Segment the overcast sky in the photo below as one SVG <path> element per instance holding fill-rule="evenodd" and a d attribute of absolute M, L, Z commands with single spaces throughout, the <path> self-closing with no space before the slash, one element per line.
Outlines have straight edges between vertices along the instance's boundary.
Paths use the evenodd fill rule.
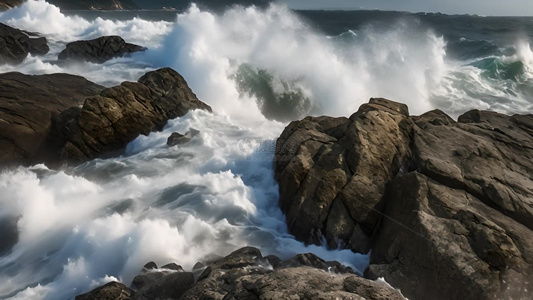
<path fill-rule="evenodd" d="M 391 10 L 396 10 L 416 12 L 440 12 L 450 14 L 469 14 L 511 16 L 533 16 L 533 0 L 279 0 L 286 3 L 291 7 L 297 9 L 368 9 Z"/>

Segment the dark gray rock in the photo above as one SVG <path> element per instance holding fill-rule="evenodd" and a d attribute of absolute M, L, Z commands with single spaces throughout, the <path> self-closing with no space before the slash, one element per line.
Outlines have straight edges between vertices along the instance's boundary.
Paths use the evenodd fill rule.
<path fill-rule="evenodd" d="M 167 140 L 167 145 L 171 147 L 173 146 L 182 145 L 187 143 L 191 141 L 192 138 L 196 136 L 200 133 L 199 131 L 194 129 L 190 129 L 188 132 L 183 135 L 179 133 L 175 132 L 173 132 L 169 138 Z"/>
<path fill-rule="evenodd" d="M 508 116 L 492 112 L 474 110 L 462 115 L 457 122 L 438 110 L 411 118 L 405 105 L 382 99 L 372 99 L 349 118 L 307 118 L 289 125 L 278 140 L 274 171 L 280 187 L 280 206 L 286 214 L 290 230 L 299 238 L 310 243 L 317 243 L 323 234 L 331 247 L 344 246 L 356 251 L 367 252 L 372 248 L 371 265 L 366 274 L 372 278 L 383 277 L 411 299 L 527 299 L 533 286 L 533 182 L 533 115 Z"/>
<path fill-rule="evenodd" d="M 311 254 L 305 254 L 299 255 L 286 261 L 282 261 L 274 256 L 263 257 L 258 249 L 248 247 L 239 250 L 216 262 L 209 266 L 210 272 L 204 276 L 189 290 L 180 299 L 377 299 L 404 299 L 397 291 L 383 284 L 353 275 L 336 273 L 329 268 L 332 272 L 328 272 L 328 264 L 340 266 L 337 262 L 326 262 Z M 269 262 L 276 262 L 278 266 L 274 268 Z"/>
<path fill-rule="evenodd" d="M 37 163 L 57 154 L 61 146 L 65 141 L 60 132 L 67 122 L 79 113 L 79 108 L 84 102 L 87 97 L 98 95 L 104 88 L 81 77 L 67 74 L 57 74 L 32 76 L 14 72 L 12 73 L 0 74 L 0 166 Z"/>
<path fill-rule="evenodd" d="M 48 53 L 49 49 L 46 38 L 42 37 L 30 37 L 29 34 L 18 29 L 0 23 L 0 64 L 20 64 L 29 54 L 36 55 L 44 55 Z"/>
<path fill-rule="evenodd" d="M 271 255 L 264 258 L 258 249 L 251 247 L 246 247 L 236 251 L 225 257 L 213 261 L 207 265 L 197 263 L 196 270 L 203 270 L 201 275 L 195 281 L 193 273 L 183 272 L 176 272 L 165 274 L 152 281 L 145 284 L 136 292 L 131 291 L 131 297 L 136 300 L 167 299 L 270 299 L 383 299 L 399 300 L 403 298 L 399 292 L 378 281 L 373 281 L 348 273 L 342 274 L 335 272 L 334 268 L 340 269 L 341 265 L 337 262 L 326 262 L 311 254 L 302 254 L 285 261 Z M 274 262 L 279 267 L 274 267 L 268 262 Z M 87 300 L 102 298 L 82 298 Z"/>
<path fill-rule="evenodd" d="M 306 266 L 332 273 L 344 274 L 349 273 L 355 273 L 351 268 L 343 266 L 343 265 L 337 262 L 327 262 L 322 259 L 311 253 L 307 253 L 305 254 L 299 254 L 292 258 L 278 263 L 276 268 L 282 268 L 297 267 Z"/>
<path fill-rule="evenodd" d="M 149 271 L 155 269 L 157 269 L 158 268 L 156 263 L 152 261 L 153 262 L 150 262 L 146 263 L 143 267 L 143 271 Z"/>
<path fill-rule="evenodd" d="M 183 267 L 174 263 L 170 263 L 165 265 L 164 265 L 160 268 L 162 269 L 166 269 L 176 271 L 180 271 L 178 272 L 184 271 Z"/>
<path fill-rule="evenodd" d="M 111 282 L 90 292 L 85 294 L 80 295 L 75 298 L 77 300 L 133 300 L 132 296 L 134 295 L 134 291 L 130 289 L 121 283 L 115 282 Z"/>
<path fill-rule="evenodd" d="M 184 272 L 182 267 L 174 263 L 171 263 L 163 266 L 159 270 L 154 262 L 148 262 L 143 268 L 140 275 L 136 276 L 133 280 L 131 286 L 135 290 L 140 290 L 160 280 L 164 277 L 170 274 L 177 272 Z"/>
<path fill-rule="evenodd" d="M 119 36 L 105 36 L 91 40 L 71 42 L 66 45 L 66 49 L 61 52 L 58 56 L 59 60 L 69 60 L 86 61 L 94 63 L 103 63 L 113 58 L 128 55 L 135 52 L 145 51 L 146 48 L 133 44 L 127 43 Z"/>
<path fill-rule="evenodd" d="M 160 299 L 180 299 L 181 296 L 195 284 L 194 275 L 189 272 L 174 272 L 146 285 L 137 291 L 135 295 L 135 299 L 143 300 Z"/>

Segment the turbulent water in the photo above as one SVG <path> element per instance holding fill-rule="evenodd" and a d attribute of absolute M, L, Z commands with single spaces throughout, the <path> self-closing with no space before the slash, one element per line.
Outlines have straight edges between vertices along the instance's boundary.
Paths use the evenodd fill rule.
<path fill-rule="evenodd" d="M 219 15 L 193 7 L 183 12 L 63 12 L 43 1 L 29 1 L 22 6 L 0 14 L 0 21 L 25 30 L 43 33 L 49 40 L 52 50 L 46 57 L 28 57 L 20 66 L 0 66 L 0 72 L 17 71 L 32 74 L 63 72 L 77 74 L 109 87 L 125 80 L 135 80 L 147 71 L 168 65 L 180 72 L 200 99 L 213 107 L 214 115 L 199 110 L 169 122 L 163 131 L 140 137 L 128 145 L 125 155 L 105 160 L 98 159 L 76 167 L 58 171 L 50 170 L 42 165 L 5 171 L 0 174 L 0 224 L 2 237 L 0 259 L 0 298 L 19 299 L 67 299 L 111 280 L 121 280 L 128 285 L 145 262 L 154 261 L 159 264 L 175 262 L 189 268 L 198 261 L 226 254 L 245 245 L 258 246 L 265 253 L 284 257 L 303 252 L 313 252 L 326 259 L 341 261 L 363 271 L 369 257 L 346 250 L 329 250 L 316 246 L 306 247 L 288 234 L 283 215 L 277 206 L 278 192 L 272 169 L 274 142 L 288 122 L 309 115 L 348 116 L 371 97 L 385 97 L 408 104 L 413 115 L 438 107 L 454 116 L 471 108 L 490 109 L 508 113 L 527 113 L 533 110 L 533 53 L 529 45 L 533 35 L 533 18 L 502 18 L 366 11 L 344 12 L 307 11 L 294 12 L 283 6 L 274 5 L 267 8 L 235 7 Z M 112 60 L 102 65 L 83 63 L 68 65 L 54 63 L 67 42 L 112 34 L 149 48 L 146 52 Z M 169 148 L 165 141 L 172 132 L 185 133 L 193 127 L 201 132 L 186 146 Z"/>

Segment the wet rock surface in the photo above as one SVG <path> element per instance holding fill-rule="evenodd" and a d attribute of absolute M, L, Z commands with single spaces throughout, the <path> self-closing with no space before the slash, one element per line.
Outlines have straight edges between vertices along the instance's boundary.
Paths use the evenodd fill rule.
<path fill-rule="evenodd" d="M 47 39 L 44 37 L 39 37 L 35 34 L 28 33 L 1 23 L 0 24 L 0 64 L 12 64 L 14 65 L 19 64 L 30 54 L 35 55 L 46 55 L 49 51 L 49 47 L 47 43 Z"/>
<path fill-rule="evenodd" d="M 330 265 L 341 265 L 335 262 L 326 262 L 311 254 L 303 254 L 285 261 L 273 256 L 263 257 L 258 248 L 246 247 L 236 251 L 225 257 L 206 264 L 198 264 L 191 273 L 180 270 L 170 273 L 166 270 L 152 269 L 150 274 L 157 279 L 139 288 L 131 294 L 130 299 L 261 299 L 390 299 L 403 299 L 400 293 L 382 282 L 365 279 L 353 274 L 352 270 L 345 267 L 335 270 L 324 268 Z M 85 300 L 100 299 L 95 297 L 95 292 L 102 290 L 105 286 L 78 297 Z M 271 263 L 276 261 L 281 263 L 275 268 Z M 111 286 L 124 286 L 119 283 L 112 283 Z M 142 273 L 146 275 L 147 270 L 143 269 Z"/>
<path fill-rule="evenodd" d="M 183 116 L 191 110 L 200 109 L 211 111 L 209 106 L 197 99 L 196 95 L 192 92 L 181 75 L 169 68 L 164 68 L 146 74 L 136 82 L 125 82 L 118 86 L 103 90 L 98 97 L 88 98 L 85 102 L 79 114 L 66 128 L 68 136 L 65 146 L 60 150 L 59 155 L 61 161 L 80 162 L 107 154 L 112 154 L 123 149 L 131 141 L 141 134 L 146 135 L 153 131 L 161 130 L 168 120 Z"/>
<path fill-rule="evenodd" d="M 0 167 L 32 164 L 44 162 L 52 166 L 68 163 L 80 163 L 98 157 L 114 155 L 121 152 L 127 144 L 141 134 L 146 135 L 155 130 L 161 130 L 168 120 L 182 116 L 194 109 L 212 110 L 209 106 L 197 99 L 181 75 L 169 68 L 165 68 L 147 73 L 136 82 L 126 82 L 113 88 L 105 88 L 78 76 L 59 74 L 32 76 L 18 73 L 0 74 Z"/>
<path fill-rule="evenodd" d="M 38 155 L 45 155 L 44 149 L 54 149 L 53 143 L 48 143 L 47 139 L 53 135 L 61 116 L 65 116 L 72 112 L 71 108 L 77 110 L 84 102 L 87 97 L 98 95 L 104 88 L 87 80 L 83 77 L 65 74 L 40 75 L 34 76 L 14 72 L 10 73 L 0 74 L 0 165 L 12 165 L 33 163 L 39 161 Z"/>
<path fill-rule="evenodd" d="M 199 130 L 191 129 L 189 131 L 184 134 L 183 135 L 177 132 L 173 132 L 171 135 L 167 140 L 167 145 L 171 147 L 173 146 L 182 145 L 187 143 L 191 141 L 192 138 L 200 134 Z"/>
<path fill-rule="evenodd" d="M 309 243 L 317 243 L 323 235 L 331 247 L 344 246 L 361 253 L 372 249 L 370 269 L 365 274 L 372 278 L 383 277 L 410 299 L 528 299 L 533 284 L 533 115 L 508 116 L 492 112 L 473 110 L 462 115 L 457 122 L 438 109 L 416 117 L 410 117 L 405 105 L 382 99 L 372 99 L 349 118 L 310 117 L 290 124 L 278 140 L 275 162 L 276 177 L 280 186 L 280 206 L 285 213 L 290 230 L 300 239 Z"/>
<path fill-rule="evenodd" d="M 64 60 L 85 61 L 95 63 L 103 63 L 113 58 L 125 56 L 136 52 L 145 51 L 146 48 L 134 44 L 126 43 L 124 39 L 119 36 L 103 36 L 93 40 L 75 41 L 66 45 L 66 49 L 59 53 L 58 58 L 60 60 Z"/>

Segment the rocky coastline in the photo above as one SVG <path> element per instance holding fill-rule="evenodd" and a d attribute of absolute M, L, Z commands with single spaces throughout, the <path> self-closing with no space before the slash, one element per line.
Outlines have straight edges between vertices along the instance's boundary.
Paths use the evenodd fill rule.
<path fill-rule="evenodd" d="M 145 265 L 141 272 L 133 281 L 130 288 L 121 283 L 113 282 L 77 297 L 76 300 L 92 300 L 115 299 L 125 300 L 144 299 L 297 299 L 367 299 L 371 300 L 386 299 L 396 300 L 405 299 L 399 292 L 381 281 L 370 281 L 354 274 L 352 269 L 341 266 L 338 262 L 326 262 L 312 254 L 301 254 L 284 261 L 273 255 L 263 257 L 258 248 L 246 247 L 234 252 L 225 257 L 206 263 L 197 263 L 191 271 L 185 271 L 177 264 L 170 264 L 159 268 L 152 262 Z"/>
<path fill-rule="evenodd" d="M 285 261 L 273 256 L 264 257 L 256 248 L 243 248 L 223 258 L 202 262 L 188 272 L 173 263 L 160 268 L 149 263 L 129 287 L 121 283 L 110 283 L 76 299 L 403 299 L 402 294 L 409 299 L 528 299 L 533 288 L 533 146 L 533 115 L 505 115 L 489 111 L 470 110 L 455 120 L 437 109 L 418 116 L 410 116 L 407 105 L 375 97 L 348 118 L 310 117 L 289 124 L 277 141 L 274 168 L 280 192 L 279 204 L 286 217 L 289 230 L 296 238 L 309 244 L 320 244 L 324 239 L 330 248 L 347 248 L 359 253 L 370 253 L 370 265 L 362 277 L 337 262 L 326 262 L 311 254 L 302 254 Z M 199 100 L 179 73 L 169 67 L 145 73 L 137 82 L 127 82 L 107 89 L 81 77 L 67 74 L 27 75 L 15 72 L 0 74 L 0 168 L 43 163 L 56 167 L 66 164 L 78 164 L 96 158 L 117 155 L 135 138 L 162 129 L 168 120 L 182 116 L 195 109 L 211 111 L 210 107 Z M 6 45 L 0 55 L 2 62 L 17 64 L 30 53 L 47 53 L 46 39 L 2 25 L 0 34 Z M 141 50 L 138 46 L 126 44 L 122 39 L 97 40 L 78 43 L 72 56 L 103 60 Z M 183 136 L 177 134 L 169 137 L 168 146 L 183 144 L 196 133 L 192 130 Z M 95 46 L 114 51 L 90 51 Z M 394 289 L 377 279 L 384 278 Z"/>
<path fill-rule="evenodd" d="M 404 299 L 496 299 L 528 299 L 532 288 L 533 233 L 531 226 L 533 155 L 533 115 L 508 116 L 494 112 L 473 110 L 464 114 L 456 121 L 437 109 L 420 116 L 410 116 L 406 105 L 383 99 L 372 99 L 349 118 L 311 117 L 290 123 L 277 141 L 275 170 L 280 189 L 280 206 L 286 214 L 289 228 L 296 237 L 308 243 L 318 243 L 324 237 L 331 248 L 345 247 L 357 252 L 370 252 L 370 265 L 362 278 L 337 262 L 325 262 L 311 254 L 302 254 L 286 261 L 270 256 L 263 258 L 258 249 L 244 248 L 216 262 L 199 264 L 188 273 L 179 268 L 178 275 L 166 270 L 149 271 L 146 266 L 129 287 L 119 283 L 112 283 L 80 296 L 76 299 L 106 299 L 105 295 L 119 292 L 122 296 L 112 299 L 293 299 Z M 382 277 L 402 294 L 379 283 Z"/>
<path fill-rule="evenodd" d="M 532 288 L 533 268 L 533 115 L 519 115 L 509 116 L 488 111 L 471 110 L 455 121 L 440 110 L 435 110 L 419 116 L 410 116 L 406 105 L 383 99 L 372 99 L 349 118 L 311 117 L 290 123 L 277 141 L 275 167 L 276 177 L 280 186 L 280 206 L 286 214 L 289 229 L 299 240 L 317 244 L 323 236 L 331 247 L 346 247 L 358 252 L 371 252 L 370 266 L 365 273 L 368 278 L 383 278 L 410 299 L 527 299 Z"/>

